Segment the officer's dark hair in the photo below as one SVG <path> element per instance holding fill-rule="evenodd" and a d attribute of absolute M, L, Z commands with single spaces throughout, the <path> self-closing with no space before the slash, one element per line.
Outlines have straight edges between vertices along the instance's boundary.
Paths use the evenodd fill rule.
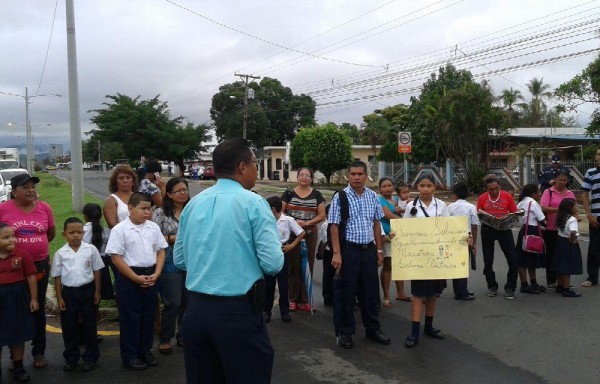
<path fill-rule="evenodd" d="M 271 208 L 274 208 L 277 213 L 280 213 L 282 210 L 282 201 L 280 197 L 274 195 L 267 198 L 266 200 Z"/>
<path fill-rule="evenodd" d="M 367 168 L 367 164 L 362 161 L 358 160 L 351 163 L 348 169 L 355 168 L 363 168 L 363 169 L 366 175 L 368 173 Z"/>
<path fill-rule="evenodd" d="M 147 194 L 140 192 L 136 192 L 131 195 L 127 204 L 133 207 L 137 207 L 140 203 L 141 202 L 147 202 L 152 203 L 151 196 Z"/>
<path fill-rule="evenodd" d="M 77 223 L 83 225 L 83 224 L 82 220 L 77 217 L 69 217 L 64 221 L 63 230 L 64 231 L 66 231 L 68 224 Z"/>
<path fill-rule="evenodd" d="M 238 165 L 243 161 L 250 161 L 253 154 L 249 142 L 241 138 L 235 138 L 233 139 L 226 140 L 217 145 L 213 153 L 213 164 L 215 172 L 216 178 L 225 177 L 229 177 L 233 176 Z"/>
<path fill-rule="evenodd" d="M 457 197 L 460 199 L 465 199 L 467 198 L 469 194 L 469 190 L 467 185 L 463 182 L 459 182 L 455 183 L 452 189 L 452 193 Z"/>

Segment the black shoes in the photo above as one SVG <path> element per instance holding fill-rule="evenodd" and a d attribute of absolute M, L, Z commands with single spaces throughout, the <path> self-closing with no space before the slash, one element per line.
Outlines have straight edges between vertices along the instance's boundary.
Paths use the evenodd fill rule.
<path fill-rule="evenodd" d="M 77 363 L 65 363 L 63 366 L 63 371 L 71 371 L 77 368 Z"/>
<path fill-rule="evenodd" d="M 381 330 L 377 330 L 373 332 L 367 332 L 366 334 L 366 338 L 370 339 L 380 344 L 387 345 L 389 345 L 391 341 L 389 337 L 385 336 Z"/>
<path fill-rule="evenodd" d="M 123 361 L 122 364 L 123 367 L 129 369 L 137 371 L 145 370 L 149 367 L 148 366 L 145 362 L 138 358 L 135 358 L 128 361 Z"/>
<path fill-rule="evenodd" d="M 93 370 L 94 369 L 95 369 L 96 364 L 93 362 L 91 362 L 87 361 L 89 362 L 84 362 L 82 367 L 82 371 L 84 372 L 88 372 Z"/>
<path fill-rule="evenodd" d="M 153 354 L 149 351 L 142 356 L 142 361 L 145 363 L 150 367 L 156 367 L 158 364 L 158 362 Z"/>
<path fill-rule="evenodd" d="M 282 321 L 285 322 L 291 322 L 292 320 L 291 316 L 289 314 L 285 314 L 281 316 Z"/>
<path fill-rule="evenodd" d="M 575 291 L 571 288 L 567 288 L 569 289 L 563 289 L 562 292 L 563 297 L 580 297 L 581 295 L 582 294 Z"/>
<path fill-rule="evenodd" d="M 408 348 L 413 348 L 417 346 L 419 341 L 418 342 L 418 338 L 411 335 L 409 335 L 405 340 L 405 347 Z"/>
<path fill-rule="evenodd" d="M 430 329 L 425 329 L 424 332 L 427 335 L 433 338 L 440 339 L 444 339 L 444 334 L 438 329 L 432 328 Z"/>
<path fill-rule="evenodd" d="M 269 313 L 264 313 L 263 315 L 264 321 L 265 323 L 269 323 L 271 320 L 272 315 Z"/>
<path fill-rule="evenodd" d="M 455 295 L 455 300 L 470 301 L 475 300 L 475 297 L 467 294 L 468 295 Z"/>
<path fill-rule="evenodd" d="M 339 343 L 340 347 L 344 348 L 345 349 L 352 349 L 353 347 L 353 343 L 351 335 L 345 334 L 341 334 L 340 336 Z"/>
<path fill-rule="evenodd" d="M 23 367 L 18 368 L 14 369 L 12 373 L 15 381 L 18 382 L 27 382 L 30 380 L 30 376 L 25 370 Z"/>

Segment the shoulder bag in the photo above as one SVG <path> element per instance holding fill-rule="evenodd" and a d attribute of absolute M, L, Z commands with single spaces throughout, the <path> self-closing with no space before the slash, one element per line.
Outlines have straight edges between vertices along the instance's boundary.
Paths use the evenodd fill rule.
<path fill-rule="evenodd" d="M 535 235 L 529 235 L 528 232 L 529 222 L 529 218 L 531 207 L 532 202 L 530 202 L 528 208 L 525 231 L 522 242 L 522 250 L 525 252 L 540 254 L 544 252 L 545 246 L 542 234 L 541 226 L 538 225 L 539 236 Z"/>

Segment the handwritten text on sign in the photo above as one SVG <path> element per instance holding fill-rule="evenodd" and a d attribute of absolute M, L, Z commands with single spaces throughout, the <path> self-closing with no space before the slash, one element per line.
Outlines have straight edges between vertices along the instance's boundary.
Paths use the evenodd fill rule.
<path fill-rule="evenodd" d="M 417 280 L 467 278 L 469 273 L 468 237 L 467 222 L 466 217 L 432 217 L 430 218 L 391 219 L 391 230 L 396 234 L 392 239 L 392 280 Z"/>

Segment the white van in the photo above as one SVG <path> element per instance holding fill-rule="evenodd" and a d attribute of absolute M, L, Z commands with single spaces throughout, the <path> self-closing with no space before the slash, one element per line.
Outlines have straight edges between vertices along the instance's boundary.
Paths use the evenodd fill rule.
<path fill-rule="evenodd" d="M 10 199 L 10 194 L 12 189 L 10 183 L 11 179 L 15 176 L 23 173 L 28 174 L 27 169 L 16 168 L 11 169 L 4 169 L 0 170 L 0 203 L 1 203 Z"/>

